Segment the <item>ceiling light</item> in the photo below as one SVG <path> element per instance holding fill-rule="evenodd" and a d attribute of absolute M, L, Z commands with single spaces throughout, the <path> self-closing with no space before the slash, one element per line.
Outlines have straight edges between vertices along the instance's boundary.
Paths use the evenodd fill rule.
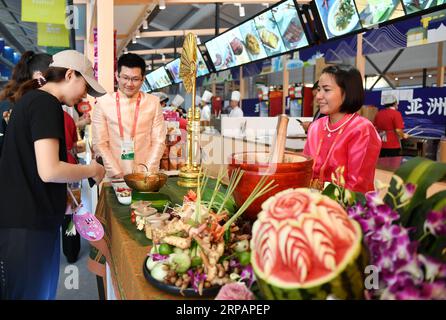
<path fill-rule="evenodd" d="M 162 10 L 166 9 L 165 1 L 164 0 L 160 0 L 159 3 L 159 9 Z"/>
<path fill-rule="evenodd" d="M 239 9 L 239 13 L 240 17 L 244 17 L 245 15 L 245 8 L 242 6 L 240 6 Z"/>
<path fill-rule="evenodd" d="M 165 62 L 165 56 L 166 55 L 162 54 L 162 61 Z"/>
<path fill-rule="evenodd" d="M 269 3 L 262 3 L 262 5 L 268 8 L 269 7 Z"/>
<path fill-rule="evenodd" d="M 395 77 L 394 80 L 397 81 L 400 79 L 397 77 Z"/>
<path fill-rule="evenodd" d="M 133 44 L 136 44 L 137 42 L 136 38 L 137 37 L 133 36 L 132 41 Z"/>
<path fill-rule="evenodd" d="M 411 75 L 409 79 L 412 80 L 415 78 L 412 76 Z"/>
<path fill-rule="evenodd" d="M 138 30 L 135 35 L 135 38 L 139 39 L 140 37 L 140 31 Z"/>
<path fill-rule="evenodd" d="M 149 63 L 148 68 L 148 70 L 152 70 L 152 67 Z"/>
<path fill-rule="evenodd" d="M 427 76 L 430 78 L 433 76 L 430 74 Z"/>
<path fill-rule="evenodd" d="M 144 20 L 143 22 L 143 26 L 142 24 L 144 30 L 148 29 L 148 24 L 147 20 Z"/>
<path fill-rule="evenodd" d="M 128 49 L 126 48 L 125 47 L 124 54 L 128 54 Z"/>
<path fill-rule="evenodd" d="M 197 45 L 201 45 L 201 41 L 199 37 L 198 36 L 196 37 Z"/>

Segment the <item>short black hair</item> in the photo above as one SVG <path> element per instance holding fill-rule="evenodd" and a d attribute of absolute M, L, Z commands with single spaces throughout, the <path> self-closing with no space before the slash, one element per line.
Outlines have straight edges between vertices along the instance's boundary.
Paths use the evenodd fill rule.
<path fill-rule="evenodd" d="M 348 65 L 332 65 L 334 66 L 329 66 L 323 69 L 322 74 L 324 73 L 333 75 L 334 78 L 337 84 L 341 89 L 344 95 L 344 100 L 340 108 L 340 112 L 350 113 L 354 113 L 361 109 L 363 105 L 364 101 L 364 90 L 363 86 L 362 77 L 358 69 L 352 66 Z"/>
<path fill-rule="evenodd" d="M 127 53 L 120 56 L 118 60 L 118 74 L 120 73 L 122 66 L 124 66 L 130 68 L 140 68 L 141 70 L 141 74 L 144 78 L 146 68 L 146 64 L 143 58 L 136 54 L 131 53 Z"/>

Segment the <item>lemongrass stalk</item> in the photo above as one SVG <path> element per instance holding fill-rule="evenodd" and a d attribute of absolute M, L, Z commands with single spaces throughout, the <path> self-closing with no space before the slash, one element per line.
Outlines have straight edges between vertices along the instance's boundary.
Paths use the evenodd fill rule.
<path fill-rule="evenodd" d="M 278 185 L 271 186 L 274 182 L 274 180 L 270 181 L 269 183 L 265 185 L 266 181 L 266 179 L 270 177 L 268 176 L 263 176 L 257 184 L 247 199 L 235 214 L 224 224 L 223 229 L 227 230 L 236 219 L 238 219 L 255 200 L 274 189 Z"/>
<path fill-rule="evenodd" d="M 217 213 L 218 214 L 220 214 L 222 210 L 223 210 L 226 203 L 232 195 L 234 191 L 241 179 L 244 173 L 244 171 L 239 168 L 237 168 L 233 173 L 231 176 L 231 180 L 224 198 L 220 207 Z"/>
<path fill-rule="evenodd" d="M 209 203 L 209 208 L 210 210 L 212 206 L 216 196 L 219 191 L 220 186 L 225 172 L 223 167 L 221 167 L 218 174 L 216 184 L 213 191 L 212 196 Z"/>
<path fill-rule="evenodd" d="M 200 221 L 201 215 L 201 195 L 200 182 L 201 172 L 201 168 L 200 168 L 198 177 L 197 182 L 197 196 L 195 206 L 195 222 L 198 224 L 201 220 Z"/>

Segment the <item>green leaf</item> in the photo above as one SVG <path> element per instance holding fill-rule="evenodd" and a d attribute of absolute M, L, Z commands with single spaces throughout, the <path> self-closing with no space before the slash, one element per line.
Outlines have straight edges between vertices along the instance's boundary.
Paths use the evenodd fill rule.
<path fill-rule="evenodd" d="M 416 190 L 414 195 L 408 204 L 399 210 L 401 217 L 401 222 L 405 227 L 411 219 L 411 215 L 415 214 L 414 209 L 421 203 L 426 200 L 426 191 L 432 184 L 442 179 L 446 174 L 446 164 L 434 161 L 424 158 L 416 157 L 406 162 L 395 172 L 406 184 L 409 183 L 416 185 Z M 396 187 L 396 181 L 392 179 L 389 189 L 390 193 L 397 195 L 399 192 Z M 393 207 L 391 198 L 388 194 L 384 200 Z"/>
<path fill-rule="evenodd" d="M 332 183 L 330 183 L 322 192 L 322 194 L 327 196 L 334 200 L 337 200 L 337 197 L 335 195 L 335 191 L 337 187 L 337 186 Z"/>
<path fill-rule="evenodd" d="M 416 207 L 415 207 L 413 211 L 415 213 L 411 215 L 408 220 L 406 226 L 409 227 L 416 227 L 416 230 L 412 237 L 415 240 L 420 238 L 424 234 L 423 230 L 424 222 L 426 221 L 427 215 L 432 210 L 436 211 L 440 211 L 444 207 L 446 206 L 446 190 L 444 190 L 435 194 L 424 201 Z"/>

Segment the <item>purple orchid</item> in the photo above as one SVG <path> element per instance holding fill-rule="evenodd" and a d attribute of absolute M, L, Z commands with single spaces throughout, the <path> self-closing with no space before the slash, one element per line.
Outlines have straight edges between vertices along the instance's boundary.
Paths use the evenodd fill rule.
<path fill-rule="evenodd" d="M 229 266 L 232 268 L 236 268 L 241 267 L 241 265 L 237 260 L 233 259 L 231 261 L 230 259 Z"/>
<path fill-rule="evenodd" d="M 247 285 L 249 289 L 252 285 L 255 280 L 255 278 L 253 270 L 251 265 L 247 265 L 242 271 L 240 275 L 240 279 L 241 281 L 246 280 L 248 281 Z"/>
<path fill-rule="evenodd" d="M 148 256 L 152 258 L 153 261 L 163 261 L 168 259 L 169 257 L 168 255 L 164 255 L 157 253 L 152 253 L 150 254 L 149 252 Z"/>
<path fill-rule="evenodd" d="M 368 207 L 373 208 L 384 204 L 383 200 L 382 199 L 379 195 L 379 192 L 377 191 L 370 191 L 365 194 L 366 202 Z"/>
<path fill-rule="evenodd" d="M 408 201 L 412 198 L 416 191 L 416 185 L 415 185 L 411 183 L 408 183 L 404 185 L 402 189 L 402 194 L 400 199 L 401 203 L 404 203 Z"/>
<path fill-rule="evenodd" d="M 435 281 L 437 282 L 427 283 L 423 283 L 423 285 L 422 292 L 423 292 L 425 296 L 429 297 L 429 299 L 434 300 L 446 300 L 446 282 L 444 281 Z"/>
<path fill-rule="evenodd" d="M 205 281 L 206 279 L 206 274 L 202 273 L 200 273 L 197 271 L 193 272 L 192 270 L 188 270 L 187 274 L 188 274 L 191 279 L 192 286 L 195 292 L 199 292 L 199 287 L 200 283 Z"/>
<path fill-rule="evenodd" d="M 424 267 L 425 273 L 424 271 L 425 275 L 424 278 L 428 281 L 433 281 L 436 279 L 441 279 L 446 280 L 446 265 L 442 263 L 436 259 L 422 255 L 418 255 L 418 259 L 423 267 Z"/>
<path fill-rule="evenodd" d="M 427 231 L 436 236 L 445 236 L 446 234 L 446 206 L 441 212 L 433 211 L 429 212 L 426 220 L 424 226 L 425 231 Z"/>

